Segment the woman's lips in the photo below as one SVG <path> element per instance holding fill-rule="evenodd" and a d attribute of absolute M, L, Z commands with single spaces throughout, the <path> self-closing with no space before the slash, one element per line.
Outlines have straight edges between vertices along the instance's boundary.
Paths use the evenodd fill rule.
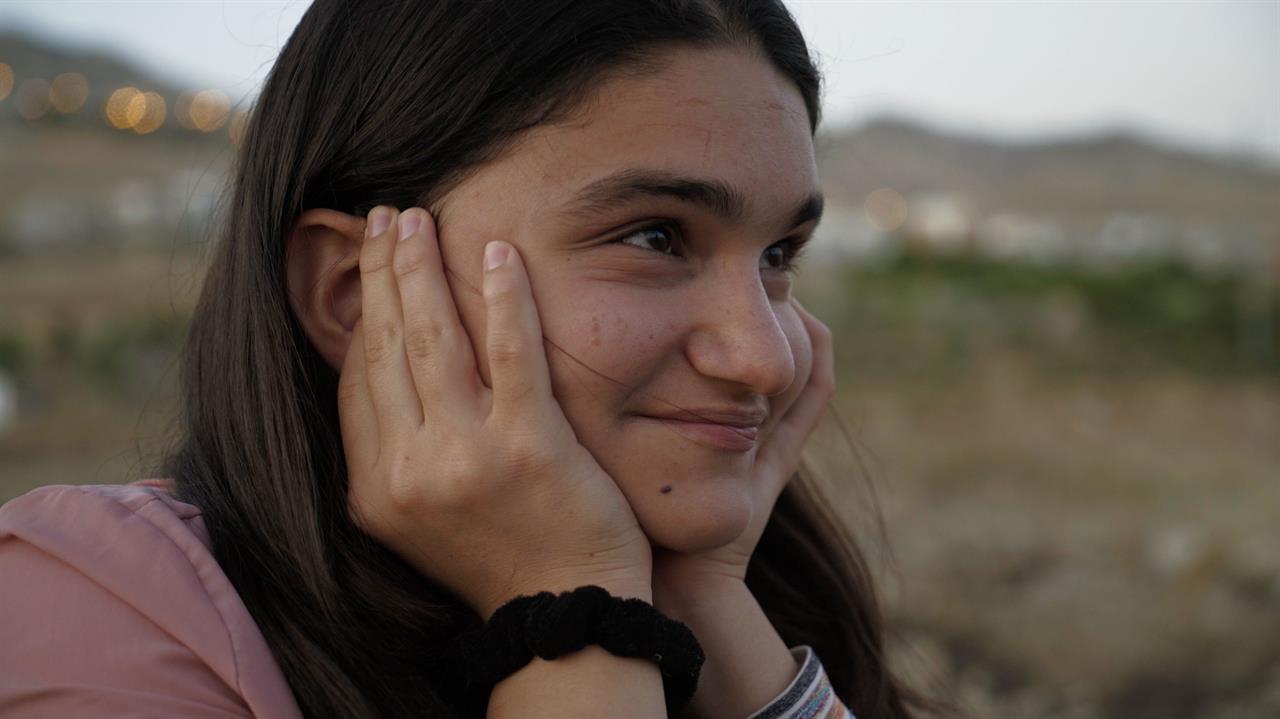
<path fill-rule="evenodd" d="M 647 418 L 662 423 L 674 431 L 697 443 L 716 450 L 742 452 L 747 451 L 756 446 L 757 427 L 733 427 L 722 424 L 684 421 L 667 418 L 647 416 Z"/>

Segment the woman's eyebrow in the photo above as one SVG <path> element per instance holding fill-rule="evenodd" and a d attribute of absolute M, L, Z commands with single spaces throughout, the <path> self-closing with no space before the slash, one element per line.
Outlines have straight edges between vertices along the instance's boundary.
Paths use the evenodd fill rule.
<path fill-rule="evenodd" d="M 628 168 L 592 182 L 580 191 L 564 210 L 565 214 L 587 220 L 642 197 L 667 197 L 703 207 L 731 224 L 744 224 L 747 213 L 746 194 L 732 185 L 716 179 L 707 179 L 659 170 Z M 815 192 L 798 203 L 792 211 L 790 229 L 812 220 L 820 220 L 823 213 L 824 199 L 821 192 Z"/>

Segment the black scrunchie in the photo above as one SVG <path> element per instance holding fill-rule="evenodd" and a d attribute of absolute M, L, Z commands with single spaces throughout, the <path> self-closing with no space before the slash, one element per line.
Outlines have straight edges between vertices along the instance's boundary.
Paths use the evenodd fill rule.
<path fill-rule="evenodd" d="M 547 591 L 516 597 L 496 610 L 483 628 L 457 636 L 453 656 L 459 661 L 449 669 L 470 697 L 490 693 L 494 685 L 526 665 L 535 656 L 550 660 L 572 653 L 595 643 L 616 656 L 648 658 L 658 664 L 662 676 L 668 715 L 672 716 L 692 698 L 705 656 L 689 627 L 658 612 L 652 605 L 638 598 L 621 598 L 596 585 L 586 585 L 557 595 Z"/>

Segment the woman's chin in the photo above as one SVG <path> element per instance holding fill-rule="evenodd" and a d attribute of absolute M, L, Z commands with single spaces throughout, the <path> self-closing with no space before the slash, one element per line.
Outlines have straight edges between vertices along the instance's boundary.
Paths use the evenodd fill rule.
<path fill-rule="evenodd" d="M 670 501 L 646 508 L 653 511 L 638 512 L 637 520 L 653 545 L 677 552 L 687 553 L 711 550 L 728 544 L 742 535 L 751 519 L 751 502 L 746 492 L 739 491 L 728 493 L 710 493 L 704 497 L 690 496 L 681 501 L 667 495 L 662 498 Z"/>

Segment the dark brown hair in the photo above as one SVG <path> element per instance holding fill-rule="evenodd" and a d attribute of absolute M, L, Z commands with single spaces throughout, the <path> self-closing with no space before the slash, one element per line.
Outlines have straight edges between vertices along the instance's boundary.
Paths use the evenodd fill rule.
<path fill-rule="evenodd" d="M 566 117 L 611 73 L 643 74 L 659 68 L 663 48 L 727 46 L 748 47 L 798 86 L 815 132 L 820 120 L 820 77 L 795 21 L 778 0 L 459 0 L 362 2 L 315 0 L 287 41 L 249 115 L 224 203 L 225 223 L 215 246 L 182 355 L 183 410 L 175 447 L 159 470 L 176 481 L 180 498 L 202 507 L 217 559 L 256 620 L 307 717 L 453 717 L 478 713 L 433 681 L 430 669 L 442 640 L 481 621 L 453 596 L 356 528 L 347 513 L 347 482 L 337 411 L 337 374 L 309 343 L 286 298 L 286 239 L 297 218 L 309 208 L 328 207 L 363 217 L 375 204 L 432 208 L 468 171 L 499 156 L 525 129 Z M 860 719 L 907 718 L 915 698 L 885 665 L 883 623 L 864 556 L 804 470 L 782 495 L 748 569 L 747 583 L 786 644 L 813 646 L 840 696 Z"/>

